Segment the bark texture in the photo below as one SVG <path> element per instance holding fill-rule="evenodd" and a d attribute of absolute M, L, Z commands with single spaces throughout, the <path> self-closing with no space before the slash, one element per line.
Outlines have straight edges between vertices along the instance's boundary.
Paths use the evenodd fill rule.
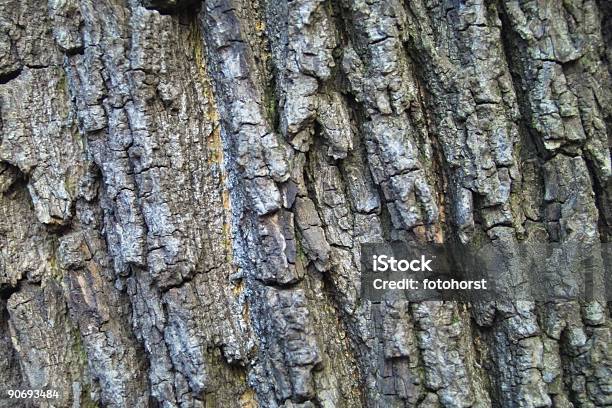
<path fill-rule="evenodd" d="M 609 241 L 612 218 L 610 175 L 612 8 L 607 0 L 124 0 L 0 0 L 0 402 L 0 406 L 81 407 L 597 407 L 612 406 L 611 324 L 609 308 L 604 303 L 406 303 L 389 301 L 376 306 L 359 298 L 360 243 L 390 241 L 493 243 L 511 252 L 520 242 L 599 243 Z M 5 389 L 58 389 L 60 399 L 17 402 L 6 399 Z"/>

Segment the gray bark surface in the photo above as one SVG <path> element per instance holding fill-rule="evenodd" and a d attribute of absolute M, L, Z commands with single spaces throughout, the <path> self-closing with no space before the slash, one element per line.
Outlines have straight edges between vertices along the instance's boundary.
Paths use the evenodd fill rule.
<path fill-rule="evenodd" d="M 598 244 L 609 241 L 612 218 L 609 138 L 612 131 L 612 5 L 605 0 L 205 0 L 0 0 L 0 392 L 0 407 L 458 407 L 612 407 L 611 311 L 606 303 L 456 302 L 385 302 L 378 308 L 359 297 L 359 256 L 361 243 L 395 241 L 489 243 L 513 250 L 521 243 Z M 59 399 L 16 402 L 5 397 L 7 389 L 57 389 Z"/>

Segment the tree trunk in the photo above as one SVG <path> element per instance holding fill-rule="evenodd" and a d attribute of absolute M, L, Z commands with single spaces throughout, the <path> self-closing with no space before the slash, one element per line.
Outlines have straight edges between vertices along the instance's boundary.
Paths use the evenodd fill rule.
<path fill-rule="evenodd" d="M 605 302 L 384 302 L 376 305 L 360 297 L 360 244 L 399 241 L 503 245 L 511 249 L 522 243 L 586 244 L 595 247 L 609 240 L 612 217 L 609 136 L 612 132 L 611 53 L 611 4 L 605 0 L 208 0 L 203 2 L 176 0 L 0 0 L 0 407 L 27 406 L 56 407 L 600 407 L 612 405 L 611 315 Z M 58 390 L 57 398 L 15 401 L 6 392 L 13 390 Z"/>

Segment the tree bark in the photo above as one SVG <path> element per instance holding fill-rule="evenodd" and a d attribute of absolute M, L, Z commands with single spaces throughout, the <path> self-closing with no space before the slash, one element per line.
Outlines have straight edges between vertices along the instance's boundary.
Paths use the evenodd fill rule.
<path fill-rule="evenodd" d="M 606 0 L 204 0 L 0 0 L 0 352 L 0 407 L 27 406 L 54 407 L 612 407 L 611 309 L 603 302 L 384 302 L 378 306 L 360 297 L 360 244 L 372 242 L 490 243 L 516 249 L 521 242 L 598 245 L 609 241 L 612 218 L 609 139 L 612 127 L 611 6 Z M 8 389 L 57 389 L 57 399 L 10 400 Z"/>

